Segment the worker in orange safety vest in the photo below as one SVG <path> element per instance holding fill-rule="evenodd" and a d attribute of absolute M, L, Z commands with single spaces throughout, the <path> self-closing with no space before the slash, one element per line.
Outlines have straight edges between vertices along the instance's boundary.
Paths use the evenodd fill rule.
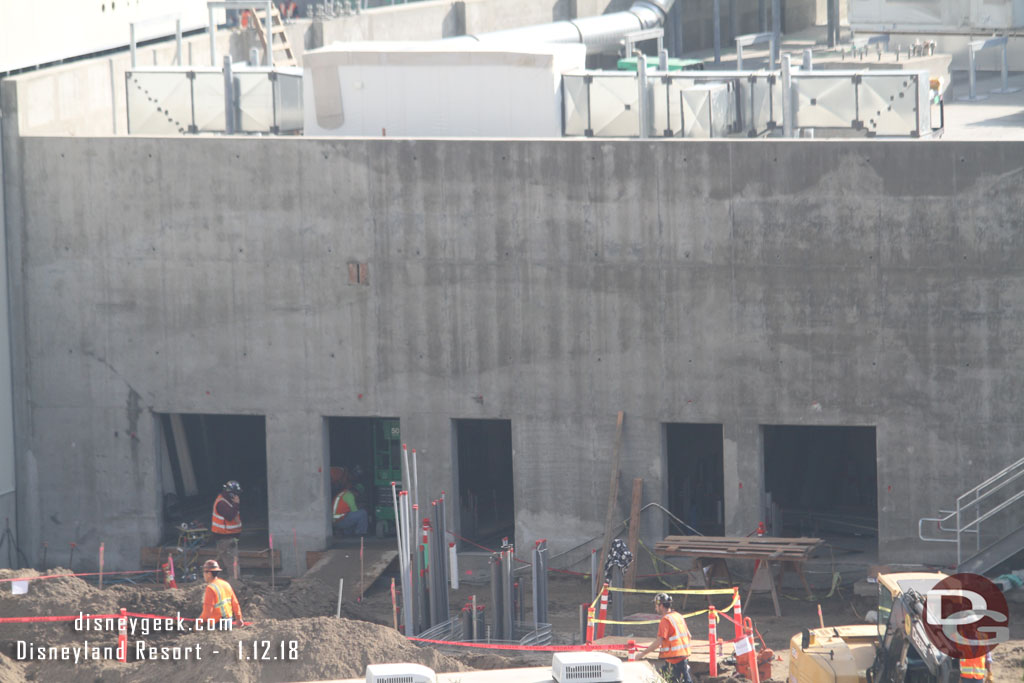
<path fill-rule="evenodd" d="M 977 683 L 986 679 L 987 669 L 987 655 L 982 655 L 977 657 L 960 659 L 959 664 L 961 681 L 972 683 Z"/>
<path fill-rule="evenodd" d="M 216 560 L 207 560 L 203 566 L 203 576 L 206 586 L 204 593 L 203 608 L 200 618 L 203 622 L 203 628 L 212 627 L 222 622 L 241 624 L 242 618 L 241 609 L 234 591 L 228 582 L 220 578 L 221 567 Z"/>
<path fill-rule="evenodd" d="M 344 534 L 355 534 L 361 536 L 366 536 L 368 529 L 369 519 L 367 511 L 358 508 L 354 495 L 350 489 L 349 477 L 347 471 L 341 468 L 341 474 L 337 482 L 336 488 L 340 489 L 334 500 L 333 507 L 333 527 L 335 531 Z"/>
<path fill-rule="evenodd" d="M 232 567 L 237 558 L 238 550 L 238 540 L 242 530 L 242 520 L 240 514 L 240 495 L 242 491 L 240 484 L 235 479 L 225 483 L 222 490 L 215 499 L 212 512 L 211 525 L 211 530 L 218 540 L 216 546 L 220 563 L 226 567 Z"/>
<path fill-rule="evenodd" d="M 672 609 L 672 597 L 665 593 L 658 593 L 654 599 L 655 610 L 660 617 L 658 636 L 648 647 L 637 655 L 640 660 L 657 649 L 659 662 L 663 662 L 663 676 L 671 683 L 692 683 L 688 663 L 690 652 L 690 635 L 684 617 Z"/>

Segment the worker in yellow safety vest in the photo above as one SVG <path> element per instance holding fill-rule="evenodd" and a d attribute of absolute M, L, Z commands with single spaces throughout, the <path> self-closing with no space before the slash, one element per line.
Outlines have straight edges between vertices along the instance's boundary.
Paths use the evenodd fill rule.
<path fill-rule="evenodd" d="M 665 593 L 658 593 L 654 599 L 655 610 L 660 617 L 658 636 L 647 648 L 638 654 L 638 658 L 643 658 L 657 650 L 659 662 L 663 663 L 662 675 L 671 683 L 692 683 L 688 663 L 690 652 L 690 635 L 684 617 L 672 609 L 672 597 Z"/>

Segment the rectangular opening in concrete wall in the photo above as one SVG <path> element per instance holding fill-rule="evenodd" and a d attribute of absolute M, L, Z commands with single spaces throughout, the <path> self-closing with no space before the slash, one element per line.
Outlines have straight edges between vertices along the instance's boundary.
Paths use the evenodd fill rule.
<path fill-rule="evenodd" d="M 724 486 L 723 479 L 723 426 L 719 424 L 666 423 L 665 429 L 667 468 L 667 500 L 670 513 L 704 535 L 720 535 L 724 534 L 723 515 Z M 670 517 L 668 527 L 669 533 L 687 535 L 692 533 Z"/>
<path fill-rule="evenodd" d="M 472 542 L 490 549 L 498 549 L 504 536 L 514 543 L 515 520 L 512 453 L 511 420 L 455 419 L 454 424 L 454 445 L 456 457 L 456 472 L 459 497 L 459 521 L 460 535 Z M 471 545 L 463 545 L 460 549 L 471 551 L 480 549 Z"/>
<path fill-rule="evenodd" d="M 765 485 L 768 508 L 765 512 L 770 534 L 778 536 L 811 536 L 828 539 L 835 548 L 849 551 L 876 553 L 878 533 L 876 427 L 869 426 L 763 426 Z"/>
<path fill-rule="evenodd" d="M 238 481 L 242 489 L 240 511 L 243 530 L 238 544 L 244 548 L 266 548 L 268 522 L 266 428 L 264 416 L 196 414 L 159 414 L 164 518 L 165 540 L 174 544 L 179 534 L 179 524 L 193 522 L 210 529 L 214 501 L 227 481 Z"/>
<path fill-rule="evenodd" d="M 364 510 L 363 514 L 347 513 L 335 523 L 335 534 L 340 536 L 369 532 L 381 537 L 395 534 L 395 517 L 391 486 L 392 481 L 402 484 L 401 432 L 399 419 L 392 417 L 328 417 L 328 429 L 332 517 L 355 504 L 357 510 Z M 342 495 L 343 505 L 338 507 L 338 495 Z M 366 523 L 365 532 L 363 528 L 363 515 Z"/>

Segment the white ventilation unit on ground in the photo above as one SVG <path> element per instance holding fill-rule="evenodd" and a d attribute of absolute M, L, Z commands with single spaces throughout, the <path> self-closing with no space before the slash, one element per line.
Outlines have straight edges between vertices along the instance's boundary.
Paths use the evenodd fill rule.
<path fill-rule="evenodd" d="M 623 681 L 622 664 L 618 658 L 604 653 L 572 652 L 568 653 L 554 653 L 552 660 L 552 678 L 559 683 L 610 683 Z"/>
<path fill-rule="evenodd" d="M 434 671 L 427 667 L 418 664 L 404 663 L 396 663 L 392 664 L 381 664 L 367 665 L 365 679 L 366 683 L 436 683 L 436 676 Z"/>

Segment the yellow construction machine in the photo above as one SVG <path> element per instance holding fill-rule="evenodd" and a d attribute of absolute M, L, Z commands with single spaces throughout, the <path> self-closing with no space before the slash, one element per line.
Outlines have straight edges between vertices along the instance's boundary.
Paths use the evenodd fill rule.
<path fill-rule="evenodd" d="M 879 574 L 877 578 L 879 596 L 876 623 L 805 629 L 791 639 L 789 671 L 789 683 L 952 683 L 960 679 L 957 662 L 934 647 L 924 629 L 925 597 L 929 590 L 947 576 L 942 573 L 907 573 Z"/>

